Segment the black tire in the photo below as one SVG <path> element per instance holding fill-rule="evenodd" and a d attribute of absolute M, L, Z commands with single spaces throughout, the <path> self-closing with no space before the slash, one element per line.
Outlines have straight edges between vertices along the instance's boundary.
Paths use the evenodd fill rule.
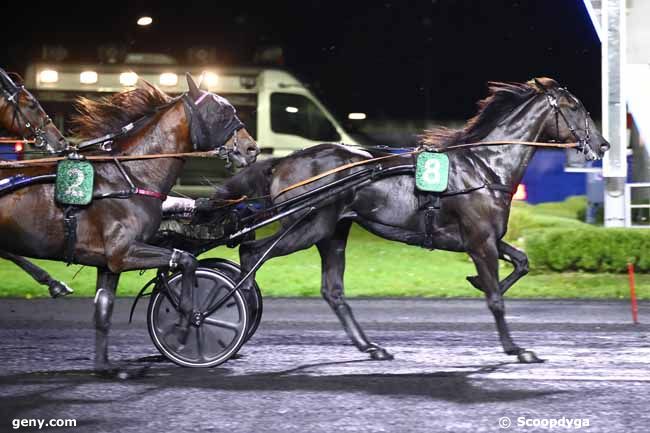
<path fill-rule="evenodd" d="M 263 313 L 263 298 L 259 287 L 256 281 L 253 281 L 252 290 L 242 290 L 245 296 L 248 305 L 250 316 L 248 333 L 244 342 L 246 342 L 254 335 L 260 324 Z M 229 260 L 220 258 L 207 258 L 199 261 L 200 266 L 219 270 L 225 272 L 233 281 L 238 282 L 241 274 L 241 269 L 238 264 Z"/>
<path fill-rule="evenodd" d="M 180 313 L 174 307 L 167 294 L 159 291 L 152 294 L 147 313 L 147 321 L 149 333 L 154 344 L 161 353 L 176 364 L 187 367 L 212 367 L 225 362 L 235 355 L 245 341 L 249 327 L 249 312 L 245 298 L 238 289 L 227 302 L 211 315 L 205 318 L 199 327 L 191 325 L 186 343 L 181 345 L 173 332 L 178 321 Z M 194 287 L 193 306 L 195 310 L 204 311 L 208 309 L 208 303 L 212 304 L 236 285 L 225 273 L 217 270 L 199 267 L 196 272 L 197 286 Z M 178 300 L 180 294 L 182 276 L 180 272 L 170 276 L 168 286 Z"/>

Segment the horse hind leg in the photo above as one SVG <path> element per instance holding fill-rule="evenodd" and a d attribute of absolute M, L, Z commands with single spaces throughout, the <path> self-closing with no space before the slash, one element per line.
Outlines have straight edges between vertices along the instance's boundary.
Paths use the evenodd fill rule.
<path fill-rule="evenodd" d="M 67 296 L 75 291 L 64 282 L 53 279 L 45 270 L 39 267 L 23 257 L 4 251 L 0 251 L 0 257 L 10 261 L 14 263 L 29 275 L 37 282 L 43 285 L 47 285 L 51 297 L 54 298 Z"/>
<path fill-rule="evenodd" d="M 104 269 L 97 269 L 96 294 L 94 299 L 95 311 L 94 318 L 96 334 L 95 341 L 95 370 L 103 372 L 115 371 L 113 367 L 109 362 L 108 357 L 108 335 L 110 330 L 112 313 L 116 290 L 120 274 L 116 274 Z"/>
<path fill-rule="evenodd" d="M 384 348 L 369 341 L 362 328 L 356 320 L 350 307 L 344 297 L 344 285 L 343 278 L 345 267 L 345 249 L 350 228 L 351 222 L 341 222 L 338 226 L 333 237 L 318 242 L 317 247 L 321 257 L 322 265 L 322 281 L 321 294 L 339 319 L 346 333 L 354 345 L 362 352 L 369 354 L 373 360 L 390 360 L 394 357 Z"/>
<path fill-rule="evenodd" d="M 488 307 L 494 316 L 501 343 L 505 353 L 511 355 L 516 355 L 521 363 L 526 363 L 543 362 L 531 351 L 525 350 L 514 343 L 505 319 L 505 307 L 502 292 L 499 286 L 498 273 L 498 264 L 499 252 L 497 246 L 497 242 L 489 238 L 479 245 L 472 249 L 469 253 L 476 266 L 481 289 L 485 294 Z"/>

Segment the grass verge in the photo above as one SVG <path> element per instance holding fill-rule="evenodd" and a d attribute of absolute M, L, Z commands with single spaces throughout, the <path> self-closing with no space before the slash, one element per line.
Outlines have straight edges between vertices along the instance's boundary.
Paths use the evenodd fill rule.
<path fill-rule="evenodd" d="M 347 250 L 346 291 L 347 296 L 372 296 L 477 297 L 482 295 L 465 281 L 465 276 L 476 274 L 475 269 L 466 254 L 427 250 L 381 239 L 355 226 L 352 231 Z M 526 276 L 507 293 L 508 297 L 527 298 L 624 298 L 629 296 L 627 275 L 571 272 L 534 274 Z M 257 275 L 257 280 L 265 296 L 320 296 L 320 259 L 314 247 L 288 256 L 274 259 L 264 265 Z M 0 260 L 0 297 L 48 297 L 47 289 L 34 281 L 10 262 Z M 36 261 L 58 279 L 68 282 L 76 291 L 74 296 L 94 296 L 95 274 L 93 269 L 76 266 L 67 267 L 59 262 Z M 136 272 L 125 273 L 120 281 L 118 296 L 132 296 L 155 274 L 151 271 L 141 275 Z M 551 205 L 539 212 L 538 218 L 532 217 L 532 226 L 539 227 L 539 217 L 545 225 L 549 217 L 553 224 L 583 224 L 556 212 Z M 527 228 L 526 219 L 537 213 L 538 206 L 518 205 L 513 208 L 511 221 L 519 221 L 517 237 Z M 637 274 L 637 293 L 640 299 L 650 299 L 650 274 Z M 222 257 L 238 261 L 237 250 L 223 247 L 207 253 L 203 256 Z M 500 271 L 503 278 L 511 268 L 504 263 Z M 261 230 L 259 236 L 269 235 L 272 229 Z M 565 208 L 560 206 L 560 213 L 567 212 Z"/>

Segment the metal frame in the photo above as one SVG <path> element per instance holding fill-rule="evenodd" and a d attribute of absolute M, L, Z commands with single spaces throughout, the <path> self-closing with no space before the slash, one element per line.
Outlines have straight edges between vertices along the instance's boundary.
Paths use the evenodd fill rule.
<path fill-rule="evenodd" d="M 650 182 L 641 182 L 639 183 L 627 183 L 625 186 L 625 227 L 632 228 L 641 228 L 650 229 L 650 225 L 636 225 L 632 224 L 632 209 L 639 208 L 644 209 L 650 209 L 650 202 L 647 204 L 632 204 L 632 188 L 650 188 Z"/>

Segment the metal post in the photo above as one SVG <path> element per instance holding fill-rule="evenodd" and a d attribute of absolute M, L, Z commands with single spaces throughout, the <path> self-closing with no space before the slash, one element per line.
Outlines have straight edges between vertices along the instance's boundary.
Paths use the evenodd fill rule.
<path fill-rule="evenodd" d="M 627 174 L 626 111 L 623 84 L 623 70 L 625 63 L 625 18 L 626 10 L 625 0 L 602 0 L 601 14 L 602 56 L 602 124 L 603 133 L 612 146 L 605 156 L 603 163 L 603 175 L 605 179 L 604 206 L 606 227 L 623 227 L 625 220 L 625 203 L 624 190 Z"/>

